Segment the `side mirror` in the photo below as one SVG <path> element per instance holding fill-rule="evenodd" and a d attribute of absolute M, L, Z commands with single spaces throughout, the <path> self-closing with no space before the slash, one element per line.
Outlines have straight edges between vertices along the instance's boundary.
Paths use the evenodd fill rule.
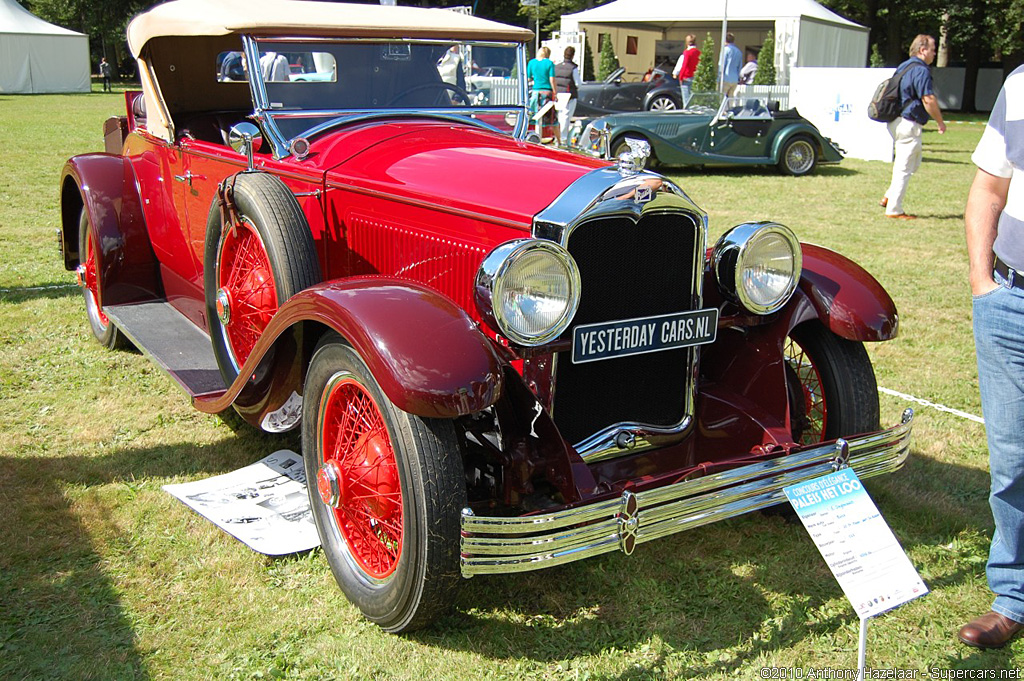
<path fill-rule="evenodd" d="M 246 154 L 248 162 L 248 170 L 252 171 L 254 166 L 253 155 L 254 151 L 262 146 L 263 142 L 263 134 L 259 127 L 251 122 L 244 121 L 235 125 L 229 130 L 228 141 L 230 147 L 237 152 Z"/>

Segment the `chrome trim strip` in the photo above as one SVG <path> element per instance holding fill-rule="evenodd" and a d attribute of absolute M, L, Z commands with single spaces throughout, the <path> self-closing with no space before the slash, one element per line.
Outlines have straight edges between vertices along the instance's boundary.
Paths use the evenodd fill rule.
<path fill-rule="evenodd" d="M 463 576 L 532 571 L 618 550 L 630 554 L 633 545 L 784 502 L 783 488 L 829 473 L 842 466 L 843 456 L 862 479 L 901 469 L 909 454 L 913 410 L 906 409 L 899 424 L 879 432 L 804 449 L 788 455 L 641 492 L 625 492 L 622 496 L 552 513 L 508 518 L 475 516 L 469 508 L 462 513 L 461 568 Z"/>

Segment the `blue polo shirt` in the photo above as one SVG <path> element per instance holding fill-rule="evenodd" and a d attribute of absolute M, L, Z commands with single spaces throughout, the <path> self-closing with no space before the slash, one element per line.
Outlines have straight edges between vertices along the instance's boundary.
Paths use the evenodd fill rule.
<path fill-rule="evenodd" d="M 897 72 L 908 65 L 912 65 L 902 78 L 900 85 L 900 92 L 901 100 L 904 104 L 901 115 L 905 118 L 924 125 L 930 118 L 921 100 L 924 95 L 934 95 L 931 72 L 926 62 L 918 57 L 913 57 L 902 63 L 897 69 Z"/>

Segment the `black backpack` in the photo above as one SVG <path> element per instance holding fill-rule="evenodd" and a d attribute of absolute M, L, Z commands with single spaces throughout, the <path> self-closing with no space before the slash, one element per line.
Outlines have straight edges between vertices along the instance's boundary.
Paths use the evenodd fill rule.
<path fill-rule="evenodd" d="M 903 107 L 900 95 L 900 86 L 902 79 L 906 72 L 917 64 L 911 63 L 890 77 L 879 84 L 871 101 L 868 106 L 868 117 L 875 121 L 887 123 L 900 117 Z"/>

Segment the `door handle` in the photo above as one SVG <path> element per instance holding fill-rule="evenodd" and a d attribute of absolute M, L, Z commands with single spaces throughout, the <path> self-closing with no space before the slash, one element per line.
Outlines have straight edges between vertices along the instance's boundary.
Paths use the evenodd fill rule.
<path fill-rule="evenodd" d="M 193 175 L 190 171 L 182 175 L 174 175 L 173 177 L 175 181 L 189 184 L 191 187 L 193 179 L 197 179 L 201 180 L 206 178 L 202 175 Z"/>

